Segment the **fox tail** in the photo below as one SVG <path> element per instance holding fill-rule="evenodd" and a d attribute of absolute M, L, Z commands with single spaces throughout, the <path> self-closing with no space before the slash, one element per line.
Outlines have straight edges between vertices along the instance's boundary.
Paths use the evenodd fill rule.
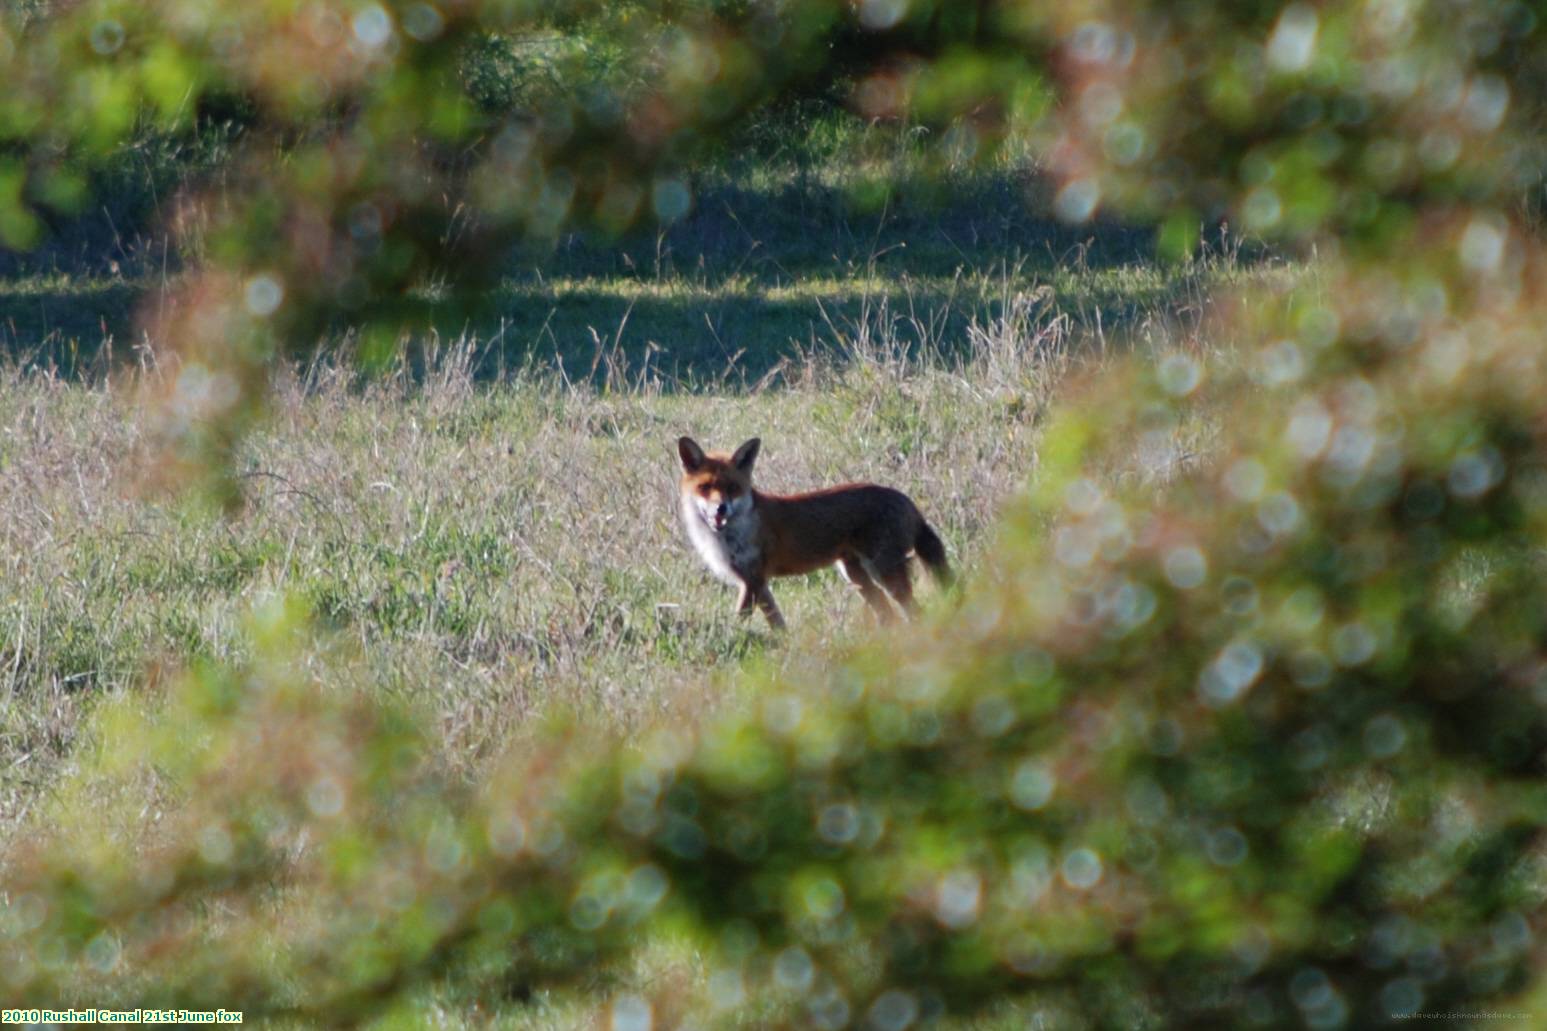
<path fill-rule="evenodd" d="M 920 520 L 919 528 L 914 543 L 914 551 L 923 564 L 928 568 L 938 584 L 942 587 L 949 587 L 954 579 L 942 541 L 928 523 Z"/>

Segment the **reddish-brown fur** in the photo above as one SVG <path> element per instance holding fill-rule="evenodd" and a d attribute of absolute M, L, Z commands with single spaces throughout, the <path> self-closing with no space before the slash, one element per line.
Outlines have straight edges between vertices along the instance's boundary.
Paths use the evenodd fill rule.
<path fill-rule="evenodd" d="M 896 616 L 887 595 L 907 612 L 912 610 L 912 588 L 907 558 L 916 553 L 941 583 L 949 582 L 950 572 L 942 543 L 911 500 L 898 490 L 871 484 L 850 484 L 794 495 L 766 494 L 753 489 L 751 473 L 760 443 L 754 437 L 731 454 L 707 453 L 685 436 L 678 443 L 682 467 L 680 510 L 688 535 L 713 573 L 740 588 L 739 612 L 746 614 L 757 605 L 776 628 L 784 623 L 766 582 L 773 577 L 804 574 L 834 564 L 861 593 L 878 617 L 887 622 Z"/>

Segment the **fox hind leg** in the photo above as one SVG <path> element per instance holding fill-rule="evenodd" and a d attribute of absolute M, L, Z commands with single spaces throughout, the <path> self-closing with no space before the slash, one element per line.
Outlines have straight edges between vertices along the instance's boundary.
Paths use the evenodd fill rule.
<path fill-rule="evenodd" d="M 862 560 L 855 558 L 843 558 L 838 563 L 842 576 L 858 589 L 879 622 L 884 624 L 894 622 L 896 618 L 896 614 L 884 591 L 880 588 L 865 566 Z"/>
<path fill-rule="evenodd" d="M 879 578 L 886 591 L 906 615 L 912 616 L 915 611 L 910 572 L 907 562 L 903 561 L 891 566 L 881 573 Z"/>

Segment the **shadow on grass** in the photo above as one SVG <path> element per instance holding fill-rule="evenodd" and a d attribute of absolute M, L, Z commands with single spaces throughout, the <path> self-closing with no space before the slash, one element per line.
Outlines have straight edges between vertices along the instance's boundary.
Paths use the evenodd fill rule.
<path fill-rule="evenodd" d="M 90 375 L 129 357 L 134 336 L 135 315 L 155 292 L 143 283 L 124 279 L 71 279 L 53 276 L 44 279 L 0 280 L 0 359 L 28 366 L 51 369 L 68 378 Z"/>
<path fill-rule="evenodd" d="M 513 368 L 551 366 L 573 380 L 623 376 L 628 381 L 654 377 L 664 388 L 701 389 L 755 383 L 795 356 L 841 361 L 866 352 L 889 358 L 927 354 L 947 359 L 967 354 L 973 325 L 992 331 L 1013 306 L 1029 306 L 1047 318 L 1064 313 L 1077 323 L 1119 333 L 1153 311 L 1173 308 L 1196 297 L 1200 289 L 1197 276 L 1156 270 L 1050 275 L 1014 269 L 979 277 L 917 278 L 905 271 L 890 277 L 883 271 L 862 280 L 798 281 L 788 288 L 739 283 L 700 288 L 670 282 L 660 285 L 619 278 L 510 284 L 481 300 L 476 315 L 460 305 L 426 305 L 422 326 L 446 342 L 473 333 L 480 339 L 478 374 L 488 378 Z"/>
<path fill-rule="evenodd" d="M 1075 261 L 1094 269 L 1153 262 L 1153 226 L 1104 220 L 1072 226 L 1046 216 L 1040 180 L 1023 174 L 981 173 L 948 183 L 928 181 L 904 184 L 887 200 L 860 208 L 851 192 L 831 186 L 791 183 L 766 192 L 724 185 L 701 192 L 691 213 L 664 231 L 638 231 L 610 242 L 573 234 L 555 248 L 519 247 L 515 267 L 552 278 L 627 274 L 700 276 L 712 283 L 727 277 L 752 276 L 766 284 L 812 276 L 831 276 L 878 261 L 918 276 L 951 276 L 959 268 L 983 269 L 1016 262 L 1040 272 Z"/>
<path fill-rule="evenodd" d="M 907 354 L 926 346 L 945 355 L 965 346 L 971 323 L 992 324 L 1016 299 L 1049 287 L 1049 310 L 1118 337 L 1147 313 L 1184 304 L 1200 289 L 1197 270 L 1156 263 L 1151 226 L 1100 221 L 1072 228 L 1040 214 L 1030 202 L 1037 185 L 1021 175 L 971 175 L 947 192 L 938 184 L 917 187 L 868 210 L 856 210 L 848 193 L 834 187 L 792 184 L 761 192 L 726 185 L 701 191 L 694 212 L 668 229 L 607 239 L 576 232 L 550 246 L 524 245 L 512 251 L 504 284 L 490 293 L 403 297 L 393 310 L 405 333 L 479 341 L 479 376 L 532 367 L 559 370 L 572 380 L 656 376 L 664 389 L 724 388 L 759 381 L 788 357 L 817 353 L 840 358 L 855 340 L 881 340 Z M 78 377 L 131 358 L 135 313 L 155 304 L 165 280 L 74 278 L 62 272 L 46 278 L 0 281 L 0 357 Z"/>

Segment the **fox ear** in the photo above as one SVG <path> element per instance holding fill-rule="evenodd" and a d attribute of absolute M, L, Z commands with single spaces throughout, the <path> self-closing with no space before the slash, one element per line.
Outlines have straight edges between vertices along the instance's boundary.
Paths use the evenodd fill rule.
<path fill-rule="evenodd" d="M 701 447 L 689 437 L 683 436 L 677 441 L 680 460 L 686 472 L 695 472 L 702 466 L 705 456 Z"/>
<path fill-rule="evenodd" d="M 752 438 L 736 449 L 732 456 L 732 463 L 735 467 L 743 472 L 749 472 L 757 457 L 760 446 L 760 438 Z"/>

